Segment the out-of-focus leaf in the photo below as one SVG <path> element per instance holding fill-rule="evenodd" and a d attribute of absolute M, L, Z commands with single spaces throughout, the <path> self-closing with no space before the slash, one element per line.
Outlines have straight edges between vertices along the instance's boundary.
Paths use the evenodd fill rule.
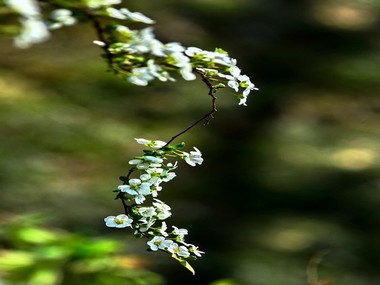
<path fill-rule="evenodd" d="M 39 269 L 34 272 L 31 277 L 28 283 L 28 285 L 52 285 L 56 284 L 60 277 L 60 274 L 54 270 L 50 269 L 48 269 L 42 268 L 44 269 Z"/>
<path fill-rule="evenodd" d="M 38 244 L 44 244 L 49 243 L 55 241 L 59 238 L 58 234 L 52 231 L 47 230 L 36 227 L 26 227 L 18 232 L 18 235 L 21 240 L 31 243 Z"/>
<path fill-rule="evenodd" d="M 4 251 L 0 251 L 0 270 L 14 270 L 19 268 L 33 265 L 35 261 L 35 259 L 34 255 L 28 252 L 22 251 L 18 251 L 2 250 Z"/>

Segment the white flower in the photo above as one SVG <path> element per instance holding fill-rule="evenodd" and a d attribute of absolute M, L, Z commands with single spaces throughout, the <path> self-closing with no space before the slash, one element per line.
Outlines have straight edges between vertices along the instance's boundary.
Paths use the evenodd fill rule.
<path fill-rule="evenodd" d="M 178 52 L 176 52 L 171 54 L 171 57 L 174 61 L 175 63 L 173 64 L 181 69 L 179 71 L 183 78 L 188 81 L 193 80 L 197 79 L 196 78 L 195 74 L 192 72 L 193 68 L 191 64 L 190 63 L 190 59 L 182 53 Z"/>
<path fill-rule="evenodd" d="M 177 168 L 177 166 L 178 162 L 176 160 L 174 164 L 172 163 L 167 163 L 166 167 L 168 170 L 172 170 Z"/>
<path fill-rule="evenodd" d="M 227 79 L 228 81 L 227 85 L 231 88 L 235 90 L 237 92 L 239 91 L 239 87 L 245 88 L 245 89 L 242 94 L 237 97 L 240 99 L 239 105 L 243 105 L 246 106 L 246 104 L 247 98 L 252 89 L 253 90 L 258 90 L 247 75 L 241 75 L 241 70 L 236 66 L 232 66 L 230 69 L 230 75 L 226 75 L 218 72 L 218 76 Z"/>
<path fill-rule="evenodd" d="M 166 43 L 163 47 L 163 49 L 166 54 L 177 53 L 181 53 L 185 51 L 185 49 L 180 43 L 176 42 L 168 42 L 170 43 Z"/>
<path fill-rule="evenodd" d="M 176 177 L 176 174 L 173 172 L 164 171 L 161 176 L 161 178 L 163 182 L 167 182 L 171 180 Z"/>
<path fill-rule="evenodd" d="M 127 16 L 123 14 L 120 10 L 112 7 L 107 7 L 105 11 L 106 11 L 106 15 L 110 17 L 123 20 L 127 19 Z"/>
<path fill-rule="evenodd" d="M 152 194 L 151 191 L 150 186 L 152 185 L 148 182 L 143 182 L 139 179 L 135 178 L 129 180 L 129 185 L 122 185 L 118 186 L 118 189 L 122 192 L 129 193 L 127 194 L 132 195 L 135 200 L 136 205 L 137 204 L 141 204 L 146 200 L 145 196 L 151 194 Z"/>
<path fill-rule="evenodd" d="M 154 79 L 154 78 L 149 71 L 147 67 L 138 67 L 140 68 L 136 68 L 132 69 L 132 73 L 131 74 L 127 79 L 130 83 L 140 86 L 147 86 L 149 82 L 150 81 Z"/>
<path fill-rule="evenodd" d="M 117 25 L 115 30 L 121 35 L 128 38 L 134 36 L 136 32 L 132 30 L 131 31 L 128 27 L 121 25 Z"/>
<path fill-rule="evenodd" d="M 142 144 L 149 147 L 156 149 L 162 148 L 162 147 L 166 145 L 166 142 L 159 140 L 149 140 L 141 138 L 136 138 L 134 139 L 138 142 L 136 143 Z"/>
<path fill-rule="evenodd" d="M 166 232 L 167 228 L 167 224 L 164 222 L 163 221 L 161 227 L 159 231 L 162 236 L 168 236 L 168 233 Z"/>
<path fill-rule="evenodd" d="M 40 17 L 40 13 L 37 1 L 29 0 L 5 0 L 5 4 L 7 5 L 18 13 L 25 17 Z"/>
<path fill-rule="evenodd" d="M 129 180 L 129 184 L 133 186 L 136 186 L 141 184 L 141 180 L 139 179 L 134 178 Z"/>
<path fill-rule="evenodd" d="M 138 189 L 138 193 L 142 195 L 149 195 L 151 193 L 150 188 L 151 184 L 147 182 L 142 182 L 139 188 Z"/>
<path fill-rule="evenodd" d="M 167 250 L 171 253 L 176 254 L 178 256 L 186 258 L 190 256 L 189 250 L 184 246 L 180 246 L 176 243 L 173 242 L 168 248 Z"/>
<path fill-rule="evenodd" d="M 205 52 L 201 49 L 197 47 L 188 47 L 187 49 L 186 47 L 185 54 L 188 56 L 192 57 L 198 54 L 201 54 Z"/>
<path fill-rule="evenodd" d="M 136 195 L 138 194 L 137 191 L 133 190 L 130 185 L 119 185 L 118 188 L 121 192 L 123 192 L 127 193 L 131 195 Z"/>
<path fill-rule="evenodd" d="M 46 40 L 49 38 L 50 34 L 46 25 L 41 19 L 40 10 L 37 1 L 29 0 L 6 0 L 4 3 L 23 17 L 20 19 L 21 25 L 21 32 L 14 40 L 15 45 L 20 48 L 26 48 L 32 45 L 32 44 L 41 42 Z"/>
<path fill-rule="evenodd" d="M 103 6 L 116 5 L 121 3 L 121 0 L 86 0 L 84 1 L 86 5 L 87 6 L 94 9 L 99 8 Z"/>
<path fill-rule="evenodd" d="M 105 47 L 106 45 L 103 41 L 95 40 L 92 42 L 96 45 L 100 46 L 101 47 Z"/>
<path fill-rule="evenodd" d="M 51 14 L 51 18 L 56 22 L 50 24 L 49 27 L 51 29 L 55 29 L 59 28 L 63 26 L 68 26 L 73 25 L 76 23 L 76 19 L 72 16 L 72 11 L 67 9 L 65 9 L 61 8 L 63 9 L 58 9 L 54 10 Z"/>
<path fill-rule="evenodd" d="M 183 241 L 184 240 L 184 236 L 188 234 L 188 230 L 183 228 L 177 228 L 176 226 L 172 226 L 174 230 L 172 232 L 173 234 L 178 236 L 181 241 Z"/>
<path fill-rule="evenodd" d="M 165 82 L 169 80 L 171 81 L 175 81 L 175 79 L 170 76 L 168 72 L 162 69 L 161 66 L 155 64 L 154 60 L 152 59 L 151 59 L 147 61 L 147 65 L 148 69 L 153 76 L 157 78 L 161 81 Z M 167 144 L 165 142 L 165 144 L 161 146 L 161 147 Z"/>
<path fill-rule="evenodd" d="M 232 66 L 230 69 L 230 75 L 227 75 L 219 73 L 218 75 L 223 78 L 227 79 L 228 81 L 227 85 L 231 88 L 235 90 L 237 93 L 239 90 L 239 79 L 241 71 L 237 66 Z"/>
<path fill-rule="evenodd" d="M 140 221 L 146 224 L 141 225 L 139 229 L 140 232 L 145 232 L 149 230 L 151 226 L 153 226 L 156 220 L 151 218 L 147 220 L 146 218 L 143 218 L 138 221 Z"/>
<path fill-rule="evenodd" d="M 157 177 L 161 176 L 161 175 L 164 170 L 162 168 L 155 167 L 151 168 L 150 168 L 145 171 L 153 177 Z"/>
<path fill-rule="evenodd" d="M 199 149 L 198 149 L 195 147 L 193 147 L 195 151 L 191 151 L 190 153 L 184 152 L 183 153 L 184 158 L 186 162 L 187 163 L 192 166 L 194 166 L 197 164 L 201 165 L 203 161 L 202 154 Z"/>
<path fill-rule="evenodd" d="M 199 257 L 201 257 L 205 252 L 198 250 L 198 247 L 194 245 L 190 244 L 186 245 L 189 246 L 189 251 L 195 255 Z"/>
<path fill-rule="evenodd" d="M 128 217 L 128 216 L 124 214 L 119 214 L 121 215 L 113 216 L 109 216 L 104 219 L 106 226 L 111 227 L 122 228 L 126 227 L 130 227 L 133 221 L 133 220 Z"/>
<path fill-rule="evenodd" d="M 153 185 L 151 188 L 151 194 L 153 197 L 157 197 L 158 196 L 158 192 L 162 190 L 162 187 L 157 185 Z"/>
<path fill-rule="evenodd" d="M 157 218 L 160 220 L 164 220 L 171 216 L 171 214 L 170 210 L 171 210 L 170 206 L 169 206 L 163 202 L 157 199 L 154 199 L 156 202 L 151 203 L 156 207 L 157 213 Z"/>
<path fill-rule="evenodd" d="M 141 181 L 147 182 L 148 181 L 151 179 L 151 175 L 147 173 L 145 173 L 141 175 L 140 176 Z"/>
<path fill-rule="evenodd" d="M 156 209 L 153 207 L 142 207 L 138 209 L 139 214 L 143 217 L 146 218 L 150 218 L 156 215 L 157 213 L 156 214 Z"/>
<path fill-rule="evenodd" d="M 220 48 L 213 52 L 204 50 L 196 47 L 188 47 L 185 52 L 186 55 L 190 57 L 194 57 L 202 59 L 204 61 L 211 61 L 215 63 L 223 65 L 230 66 L 236 65 L 236 60 L 232 58 L 229 57 L 228 53 L 224 52 L 219 52 Z"/>
<path fill-rule="evenodd" d="M 147 242 L 147 243 L 152 251 L 156 251 L 159 249 L 165 250 L 173 244 L 173 241 L 171 240 L 166 240 L 165 237 L 160 236 L 156 236 L 151 240 Z"/>
<path fill-rule="evenodd" d="M 163 159 L 158 157 L 152 156 L 146 155 L 148 156 L 144 156 L 144 160 L 155 164 L 161 164 L 163 161 Z"/>
<path fill-rule="evenodd" d="M 142 204 L 146 199 L 144 195 L 140 194 L 139 194 L 134 197 L 136 205 L 137 204 Z"/>
<path fill-rule="evenodd" d="M 242 94 L 239 98 L 240 100 L 239 105 L 242 105 L 247 106 L 246 104 L 247 98 L 251 90 L 258 90 L 252 82 L 251 82 L 249 77 L 245 75 L 244 75 L 240 77 L 240 86 L 244 88 L 246 88 L 245 89 Z"/>
<path fill-rule="evenodd" d="M 151 24 L 155 23 L 155 21 L 146 16 L 139 12 L 132 12 L 130 11 L 126 8 L 121 8 L 120 11 L 122 13 L 126 16 L 126 18 L 132 21 L 139 22 L 147 24 Z"/>
<path fill-rule="evenodd" d="M 144 161 L 141 159 L 133 159 L 129 161 L 129 164 L 134 165 L 142 163 Z"/>

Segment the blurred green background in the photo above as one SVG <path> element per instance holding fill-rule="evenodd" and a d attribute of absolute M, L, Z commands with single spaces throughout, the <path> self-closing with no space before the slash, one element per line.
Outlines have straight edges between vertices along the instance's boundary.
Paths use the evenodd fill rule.
<path fill-rule="evenodd" d="M 112 254 L 123 254 L 133 262 L 119 268 L 132 273 L 143 269 L 147 277 L 101 281 L 82 279 L 82 284 L 193 284 L 234 285 L 322 284 L 351 285 L 380 284 L 380 75 L 380 27 L 379 22 L 380 0 L 237 0 L 195 0 L 189 1 L 157 0 L 153 1 L 127 1 L 131 11 L 140 11 L 158 21 L 155 30 L 161 41 L 176 41 L 210 50 L 219 47 L 226 49 L 261 90 L 249 96 L 248 107 L 239 106 L 227 89 L 218 92 L 218 112 L 208 125 L 197 127 L 179 139 L 202 150 L 205 162 L 195 169 L 181 164 L 175 179 L 162 194 L 162 200 L 172 206 L 173 216 L 168 223 L 189 229 L 189 242 L 199 245 L 207 254 L 193 263 L 197 273 L 194 277 L 167 255 L 147 253 L 144 240 L 136 240 L 129 232 L 105 228 L 103 221 L 104 216 L 123 212 L 112 191 L 118 184 L 118 176 L 127 174 L 129 158 L 142 150 L 132 139 L 138 137 L 167 140 L 210 110 L 210 101 L 203 82 L 157 83 L 148 88 L 134 87 L 107 72 L 98 47 L 94 46 L 95 32 L 86 23 L 56 31 L 50 41 L 26 50 L 15 49 L 10 38 L 0 37 L 0 217 L 2 221 L 0 251 L 21 248 L 24 253 L 37 248 L 27 245 L 17 230 L 33 228 L 35 224 L 13 218 L 36 212 L 44 217 L 43 227 L 63 239 L 47 239 L 48 245 L 61 246 L 72 261 L 99 256 L 112 259 Z M 91 239 L 120 242 L 119 246 L 97 246 Z M 77 248 L 81 244 L 95 244 L 87 255 Z M 7 269 L 0 263 L 0 280 Z M 78 284 L 67 279 L 64 284 Z M 46 249 L 43 240 L 38 248 Z M 110 269 L 100 266 L 103 273 Z"/>

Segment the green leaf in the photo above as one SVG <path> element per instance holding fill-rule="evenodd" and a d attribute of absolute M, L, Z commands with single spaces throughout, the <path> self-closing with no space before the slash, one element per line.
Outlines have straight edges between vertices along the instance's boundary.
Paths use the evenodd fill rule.
<path fill-rule="evenodd" d="M 195 271 L 193 267 L 185 260 L 181 258 L 180 258 L 174 254 L 172 254 L 172 258 L 173 258 L 179 261 L 181 265 L 185 267 L 187 269 L 194 275 L 195 275 Z"/>
<path fill-rule="evenodd" d="M 120 180 L 126 183 L 129 181 L 128 177 L 124 176 L 120 176 L 119 179 Z"/>

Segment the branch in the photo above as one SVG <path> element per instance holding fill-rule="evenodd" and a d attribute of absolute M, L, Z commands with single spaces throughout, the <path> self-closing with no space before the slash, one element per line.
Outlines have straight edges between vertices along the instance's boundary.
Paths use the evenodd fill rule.
<path fill-rule="evenodd" d="M 163 148 L 164 149 L 166 147 L 173 141 L 178 137 L 185 133 L 191 129 L 204 120 L 208 119 L 207 120 L 206 125 L 209 121 L 209 120 L 213 118 L 213 114 L 217 111 L 216 104 L 216 96 L 213 94 L 216 89 L 211 83 L 204 72 L 194 67 L 193 71 L 197 73 L 201 76 L 202 81 L 206 84 L 209 89 L 208 95 L 212 97 L 212 106 L 211 111 L 206 114 L 191 125 L 171 138 L 166 144 Z"/>

